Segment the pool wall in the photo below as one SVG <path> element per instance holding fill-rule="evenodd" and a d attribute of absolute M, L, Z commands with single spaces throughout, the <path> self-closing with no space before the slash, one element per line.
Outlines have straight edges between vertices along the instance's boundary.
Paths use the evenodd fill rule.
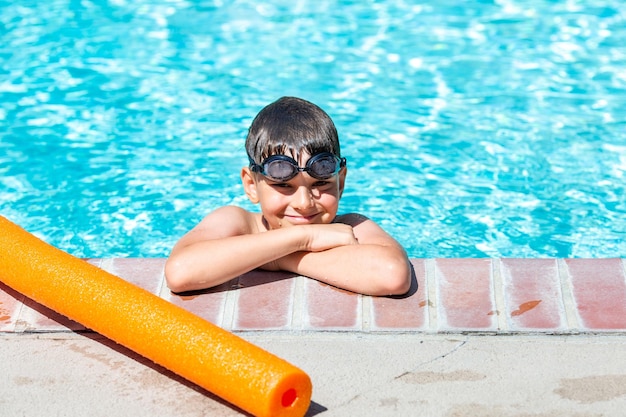
<path fill-rule="evenodd" d="M 270 330 L 281 331 L 396 332 L 512 334 L 521 333 L 554 334 L 626 334 L 626 279 L 624 259 L 565 259 L 447 258 L 411 259 L 416 274 L 413 288 L 407 297 L 370 297 L 344 291 L 305 277 L 284 273 L 253 271 L 210 290 L 183 295 L 172 294 L 166 286 L 163 271 L 166 258 L 107 258 L 88 260 L 93 264 L 123 278 L 228 330 L 237 332 Z M 0 332 L 17 333 L 40 332 L 89 331 L 82 326 L 17 293 L 0 282 Z"/>

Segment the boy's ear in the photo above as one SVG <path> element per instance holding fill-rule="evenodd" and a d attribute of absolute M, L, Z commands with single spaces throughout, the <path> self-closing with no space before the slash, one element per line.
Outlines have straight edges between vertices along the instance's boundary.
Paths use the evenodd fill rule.
<path fill-rule="evenodd" d="M 259 200 L 257 189 L 257 185 L 253 174 L 248 167 L 243 167 L 241 173 L 241 177 L 245 193 L 249 199 L 253 204 L 258 204 Z"/>

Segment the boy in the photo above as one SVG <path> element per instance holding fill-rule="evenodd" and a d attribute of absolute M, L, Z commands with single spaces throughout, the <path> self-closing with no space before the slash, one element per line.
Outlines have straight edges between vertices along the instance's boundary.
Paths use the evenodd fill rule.
<path fill-rule="evenodd" d="M 260 110 L 249 130 L 245 145 L 251 165 L 242 169 L 241 176 L 245 192 L 250 201 L 260 205 L 261 213 L 254 213 L 235 206 L 227 206 L 216 209 L 176 243 L 165 266 L 165 274 L 169 288 L 174 292 L 204 289 L 218 285 L 256 268 L 273 271 L 282 270 L 313 278 L 337 287 L 368 295 L 402 295 L 410 289 L 411 269 L 404 249 L 374 222 L 358 214 L 337 215 L 339 200 L 343 192 L 347 170 L 345 158 L 341 158 L 337 131 L 331 119 L 322 109 L 310 102 L 292 97 L 284 97 Z"/>

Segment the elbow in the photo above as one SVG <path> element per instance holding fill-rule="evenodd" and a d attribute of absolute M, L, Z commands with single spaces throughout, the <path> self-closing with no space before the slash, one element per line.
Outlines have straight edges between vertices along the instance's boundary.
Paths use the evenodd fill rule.
<path fill-rule="evenodd" d="M 387 285 L 385 289 L 385 296 L 401 296 L 406 294 L 410 291 L 411 287 L 411 277 L 410 273 L 395 276 L 390 278 Z"/>
<path fill-rule="evenodd" d="M 387 267 L 382 276 L 384 277 L 378 290 L 374 295 L 381 296 L 401 296 L 406 294 L 411 290 L 412 272 L 409 262 L 406 258 L 387 264 Z"/>
<path fill-rule="evenodd" d="M 167 287 L 174 293 L 181 293 L 191 291 L 195 291 L 207 289 L 219 284 L 219 282 L 215 282 L 210 275 L 203 271 L 199 271 L 193 267 L 193 264 L 183 256 L 170 257 L 166 262 L 164 270 L 165 280 Z"/>
<path fill-rule="evenodd" d="M 167 286 L 172 292 L 177 293 L 188 291 L 187 284 L 187 278 L 185 274 L 185 270 L 184 266 L 174 259 L 169 258 L 166 262 L 164 272 L 166 284 Z"/>

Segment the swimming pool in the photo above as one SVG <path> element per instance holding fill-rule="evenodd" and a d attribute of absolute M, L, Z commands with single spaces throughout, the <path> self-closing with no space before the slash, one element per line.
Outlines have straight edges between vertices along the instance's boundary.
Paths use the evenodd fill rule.
<path fill-rule="evenodd" d="M 237 172 L 246 162 L 243 143 L 248 125 L 261 107 L 283 95 L 298 95 L 323 107 L 336 122 L 349 168 L 347 188 L 340 211 L 359 211 L 378 221 L 405 246 L 412 257 L 623 257 L 626 252 L 626 12 L 619 1 L 474 1 L 400 2 L 303 1 L 47 1 L 0 2 L 0 122 L 0 213 L 51 243 L 80 257 L 166 256 L 176 240 L 210 210 L 228 203 L 252 208 L 244 199 Z"/>

